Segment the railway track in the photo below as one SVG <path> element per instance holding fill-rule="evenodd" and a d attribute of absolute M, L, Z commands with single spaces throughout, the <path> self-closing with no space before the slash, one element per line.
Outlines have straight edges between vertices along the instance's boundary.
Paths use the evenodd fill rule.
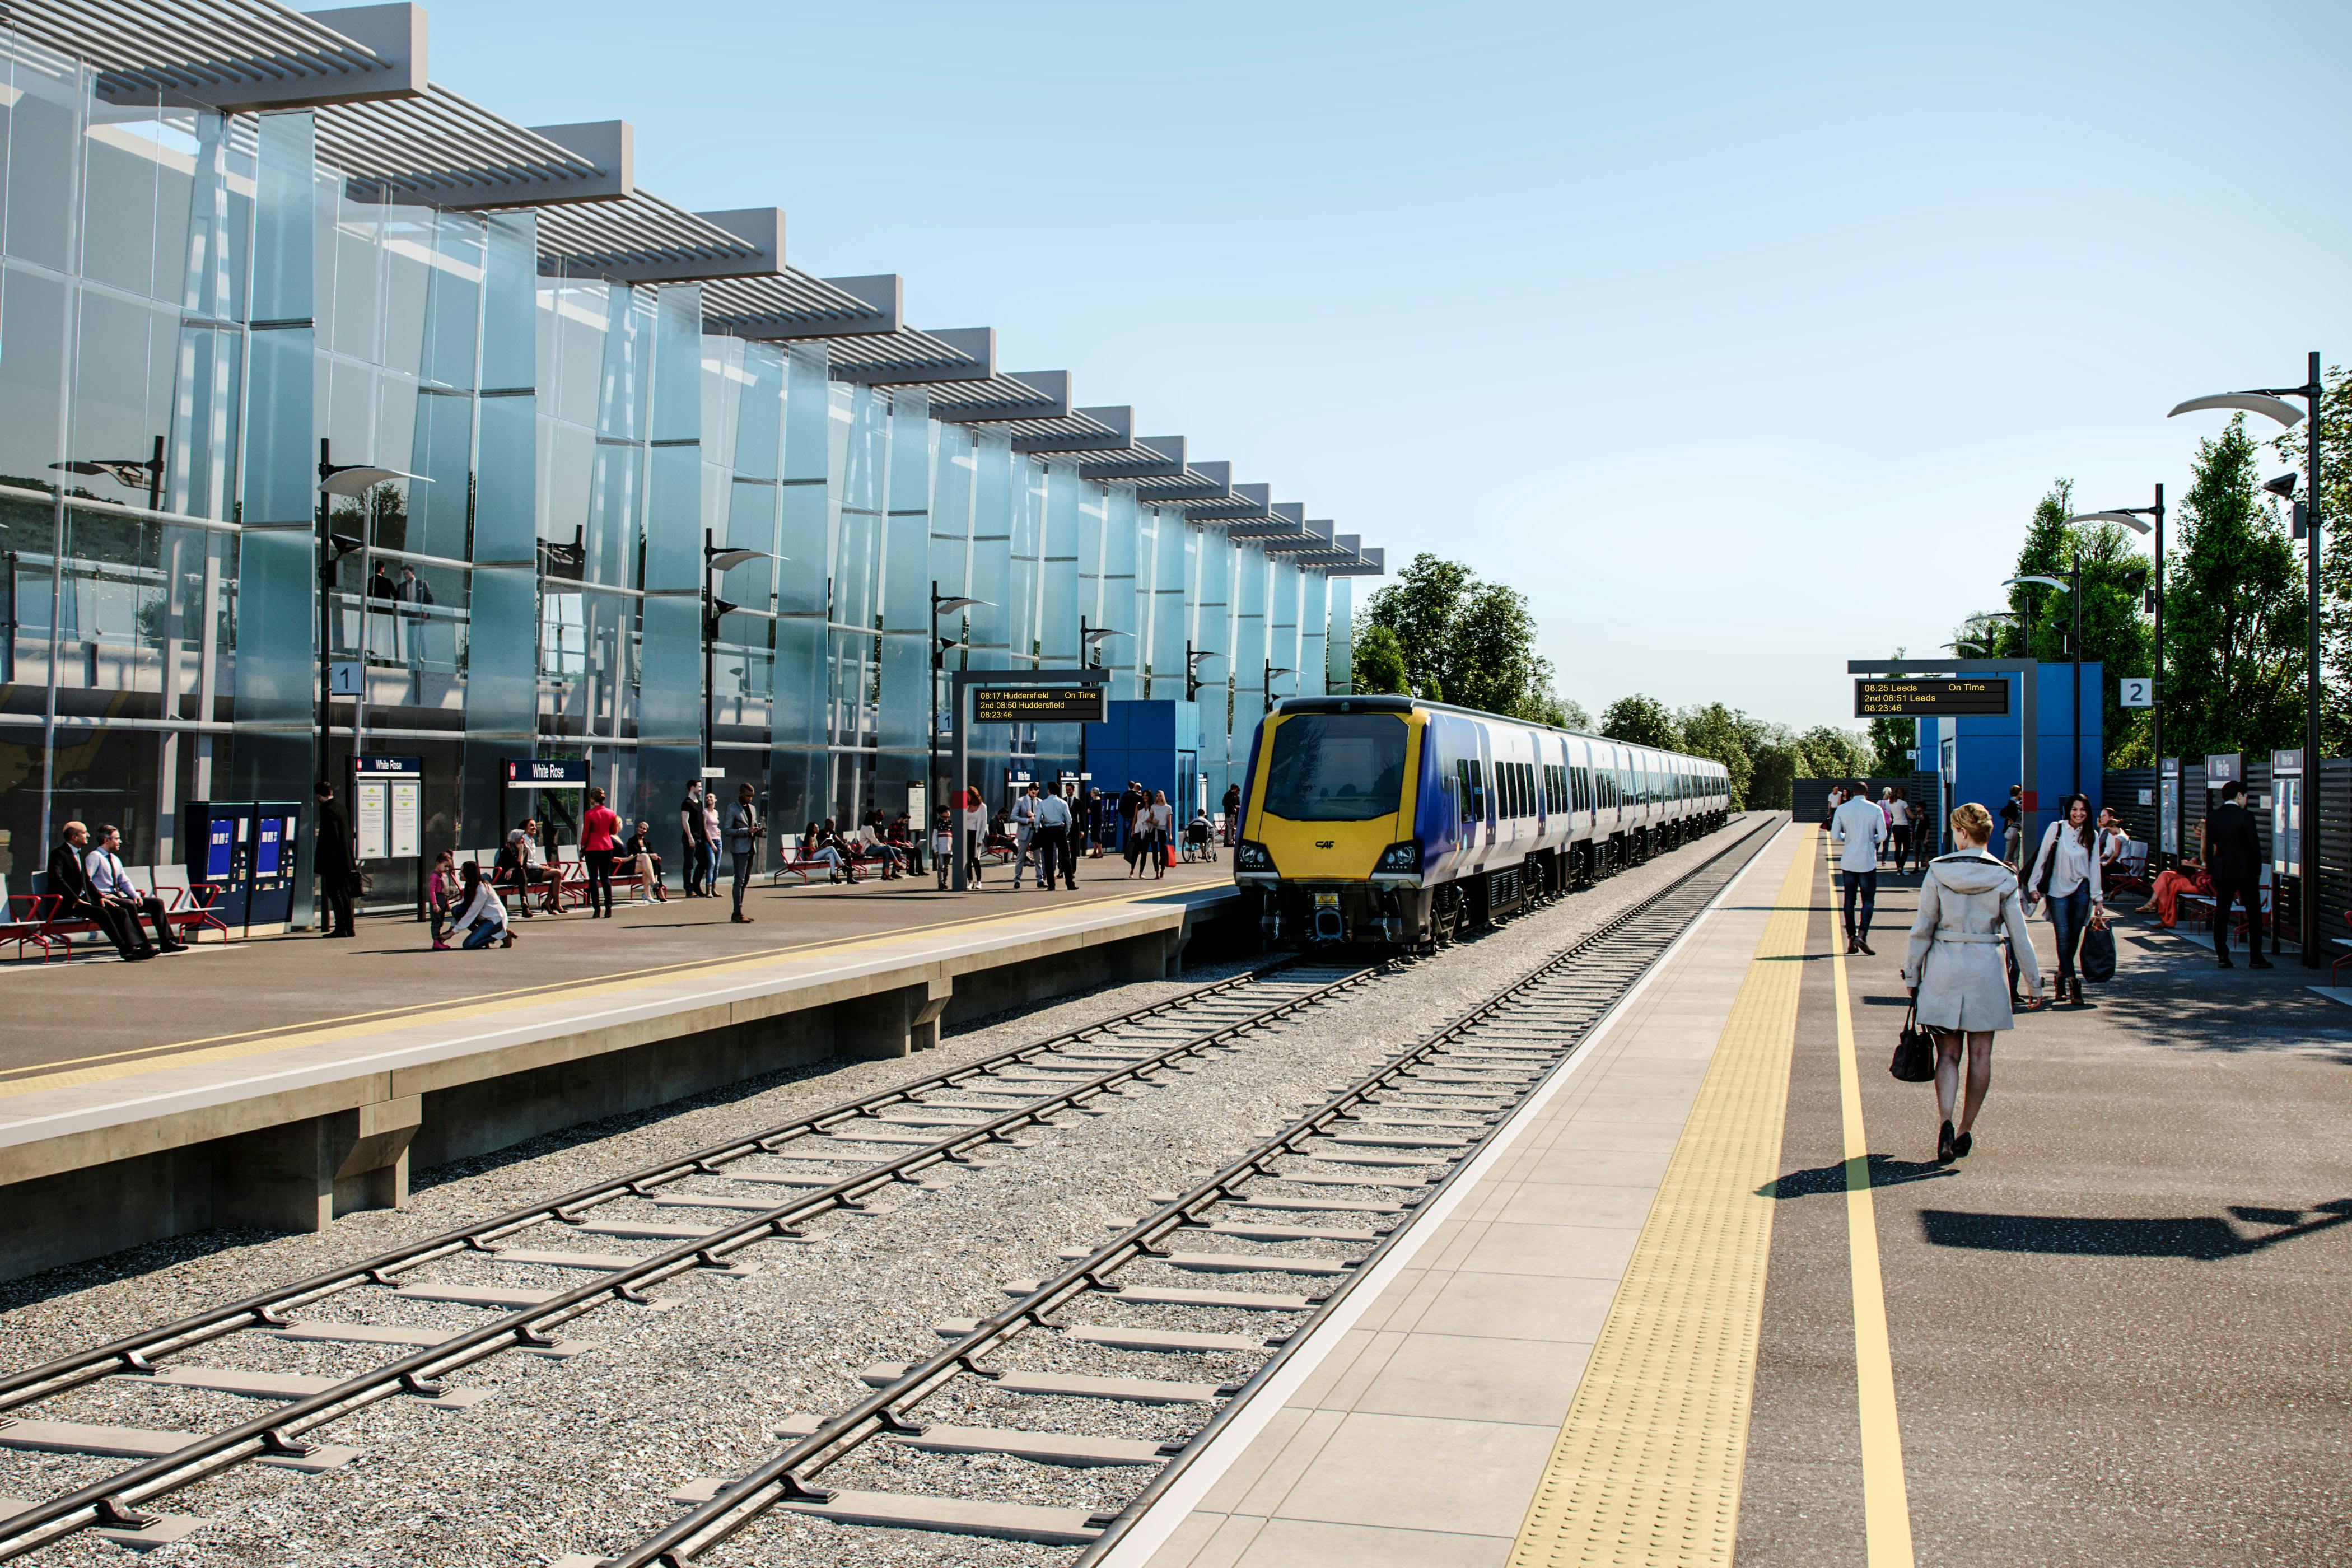
<path fill-rule="evenodd" d="M 938 1323 L 945 1347 L 921 1363 L 866 1367 L 868 1394 L 830 1413 L 780 1422 L 781 1447 L 736 1476 L 693 1480 L 669 1495 L 696 1505 L 667 1525 L 610 1554 L 562 1556 L 557 1568 L 681 1568 L 779 1510 L 845 1529 L 938 1530 L 1083 1549 L 1079 1564 L 1097 1563 L 1204 1444 L 1370 1269 L 1413 1215 L 1474 1160 L 1770 835 L 1759 823 L 1685 873 L 1329 1097 L 1103 1244 L 1066 1248 L 1066 1267 L 1048 1279 L 1008 1282 L 1010 1303 L 988 1318 Z M 1005 1460 L 1029 1466 L 1050 1495 L 1045 1466 L 1128 1475 L 1119 1507 L 1090 1507 L 1007 1499 Z M 889 1479 L 913 1473 L 926 1489 L 887 1489 Z M 1171 1435 L 1170 1411 L 1198 1415 Z M 927 1418 L 924 1405 L 971 1420 Z M 856 1548 L 834 1541 L 827 1561 Z"/>
<path fill-rule="evenodd" d="M 140 1461 L 37 1502 L 0 1499 L 0 1560 L 20 1556 L 86 1530 L 130 1545 L 161 1544 L 202 1521 L 149 1512 L 152 1500 L 241 1464 L 261 1463 L 317 1471 L 345 1464 L 357 1451 L 305 1439 L 381 1399 L 415 1398 L 444 1409 L 465 1409 L 484 1396 L 445 1381 L 464 1368 L 504 1352 L 567 1357 L 595 1348 L 555 1332 L 598 1310 L 661 1306 L 648 1289 L 694 1269 L 745 1277 L 759 1267 L 737 1255 L 795 1235 L 793 1226 L 890 1189 L 1024 1146 L 1016 1135 L 1060 1114 L 1141 1090 L 1257 1031 L 1367 983 L 1382 968 L 1282 959 L 1151 1005 L 623 1174 L 0 1377 L 0 1447 Z M 43 1419 L 36 1407 L 76 1389 L 117 1377 L 271 1402 L 259 1415 L 211 1432 L 182 1432 Z M 298 1376 L 205 1365 L 195 1352 L 237 1335 L 271 1335 L 380 1358 L 344 1376 Z M 585 1276 L 566 1289 L 436 1282 L 432 1265 L 447 1260 L 512 1265 L 535 1275 Z M 396 1300 L 406 1320 L 442 1308 L 499 1310 L 494 1321 L 451 1328 L 348 1321 Z"/>

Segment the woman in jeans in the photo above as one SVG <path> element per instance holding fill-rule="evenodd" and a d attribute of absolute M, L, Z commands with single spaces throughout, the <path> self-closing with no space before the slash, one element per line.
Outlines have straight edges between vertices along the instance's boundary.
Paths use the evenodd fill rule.
<path fill-rule="evenodd" d="M 601 788 L 593 788 L 587 793 L 588 808 L 583 816 L 581 847 L 588 879 L 587 902 L 593 918 L 612 918 L 612 879 L 618 846 L 616 840 L 621 826 L 617 815 L 607 806 L 605 792 Z"/>
<path fill-rule="evenodd" d="M 1990 813 L 1973 802 L 1956 808 L 1949 820 L 1959 852 L 1930 861 L 1922 879 L 1916 919 L 1910 931 L 1904 973 L 1921 1023 L 1932 1031 L 1937 1047 L 1938 1162 L 1967 1155 L 1972 1147 L 1972 1128 L 1990 1088 L 1993 1034 L 2013 1027 L 2009 977 L 2001 949 L 2012 955 L 2029 982 L 2029 994 L 2039 992 L 2042 979 L 2023 917 L 2013 871 L 1986 847 L 1994 825 Z M 1967 1089 L 1956 1131 L 1954 1120 L 1963 1050 L 1967 1058 Z"/>
<path fill-rule="evenodd" d="M 2093 915 L 2105 919 L 2104 889 L 2090 805 L 2085 795 L 2074 795 L 2061 802 L 2061 820 L 2050 825 L 2026 882 L 2029 903 L 2046 898 L 2057 943 L 2057 995 L 2081 1005 L 2084 998 L 2074 963 L 2083 933 Z"/>

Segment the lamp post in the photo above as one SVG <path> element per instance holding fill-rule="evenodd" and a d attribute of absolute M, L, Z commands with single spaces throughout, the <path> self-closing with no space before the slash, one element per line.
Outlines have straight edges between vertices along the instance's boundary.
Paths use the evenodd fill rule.
<path fill-rule="evenodd" d="M 2153 542 L 2152 588 L 2143 605 L 2153 611 L 2154 622 L 2154 657 L 2150 697 L 2153 753 L 2159 791 L 2161 786 L 2163 752 L 2163 574 L 2165 560 L 2164 531 L 2165 502 L 2164 485 L 2157 483 L 2151 506 L 2111 509 L 2068 518 L 2069 526 L 2116 522 L 2144 535 L 2151 533 L 2151 524 L 2143 518 L 2152 519 Z"/>
<path fill-rule="evenodd" d="M 98 459 L 55 462 L 48 465 L 51 469 L 84 476 L 106 476 L 127 488 L 146 489 L 148 510 L 160 510 L 165 470 L 166 438 L 160 434 L 153 438 L 152 457 L 144 459 Z"/>
<path fill-rule="evenodd" d="M 1264 683 L 1262 687 L 1265 713 L 1270 714 L 1272 706 L 1275 700 L 1271 689 L 1273 679 L 1277 676 L 1292 675 L 1297 673 L 1290 668 L 1272 666 L 1270 659 L 1265 662 Z"/>
<path fill-rule="evenodd" d="M 1080 662 L 1083 667 L 1093 668 L 1096 664 L 1096 655 L 1102 641 L 1112 637 L 1129 635 L 1116 629 L 1097 626 L 1090 627 L 1083 615 L 1080 619 L 1079 638 L 1079 649 Z"/>
<path fill-rule="evenodd" d="M 2315 350 L 2308 354 L 2305 384 L 2299 386 L 2263 388 L 2191 398 L 2171 408 L 2168 417 L 2200 410 L 2230 409 L 2259 413 L 2291 429 L 2307 414 L 2284 399 L 2294 397 L 2305 400 L 2310 423 L 2306 439 L 2308 511 L 2306 540 L 2307 645 L 2306 697 L 2304 755 L 2307 785 L 2302 813 L 2301 859 L 2305 885 L 2315 884 L 2318 876 L 2320 846 L 2318 799 L 2322 689 L 2320 624 L 2322 541 L 2322 405 L 2324 392 L 2321 353 Z M 2306 892 L 2299 900 L 2299 939 L 2305 968 L 2316 968 L 2321 961 L 2318 900 Z"/>
<path fill-rule="evenodd" d="M 947 650 L 966 646 L 959 639 L 940 637 L 939 619 L 944 614 L 955 614 L 972 607 L 993 607 L 992 603 L 966 595 L 941 595 L 936 579 L 930 584 L 930 634 L 932 645 L 926 756 L 926 782 L 932 804 L 940 798 L 935 788 L 938 781 L 937 731 L 939 685 Z M 924 823 L 911 824 L 917 835 L 927 831 Z"/>
<path fill-rule="evenodd" d="M 1211 650 L 1196 650 L 1192 641 L 1188 638 L 1185 656 L 1185 697 L 1188 701 L 1197 700 L 1198 691 L 1204 683 L 1197 676 L 1197 665 L 1202 661 L 1226 658 L 1224 654 Z"/>
<path fill-rule="evenodd" d="M 709 778 L 714 739 L 715 683 L 715 647 L 721 617 L 740 606 L 718 596 L 713 578 L 758 559 L 785 560 L 770 552 L 748 548 L 717 546 L 709 529 L 702 545 L 705 568 L 702 574 L 703 700 L 699 777 Z"/>
<path fill-rule="evenodd" d="M 2073 743 L 2070 754 L 2070 794 L 2080 794 L 2080 677 L 2082 626 L 2082 596 L 2079 591 L 2081 563 L 2079 551 L 2075 555 L 2066 580 L 2034 574 L 2007 580 L 2003 585 L 2038 584 L 2069 592 L 2073 601 L 2074 620 L 2069 639 L 2071 668 L 2070 699 L 2073 717 Z M 2031 652 L 2031 616 L 2028 620 L 2029 656 Z M 2029 737 L 2029 743 L 2038 746 L 2039 737 Z"/>
<path fill-rule="evenodd" d="M 427 477 L 373 465 L 338 465 L 331 460 L 331 439 L 321 437 L 317 472 L 319 497 L 316 520 L 319 535 L 318 703 L 317 712 L 319 778 L 332 781 L 329 721 L 331 676 L 331 611 L 336 567 L 344 556 L 366 547 L 366 539 L 348 540 L 331 534 L 331 508 L 333 498 L 359 499 L 378 485 L 396 479 L 430 483 Z M 365 679 L 362 647 L 362 681 Z M 354 751 L 358 746 L 354 723 Z"/>

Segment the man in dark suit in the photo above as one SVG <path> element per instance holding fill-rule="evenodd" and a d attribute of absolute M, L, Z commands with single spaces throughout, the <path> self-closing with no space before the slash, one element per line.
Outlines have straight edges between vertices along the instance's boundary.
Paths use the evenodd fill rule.
<path fill-rule="evenodd" d="M 87 826 L 78 819 L 63 824 L 63 840 L 53 851 L 47 869 L 47 891 L 61 900 L 57 913 L 58 918 L 81 918 L 96 922 L 126 963 L 154 957 L 155 953 L 142 941 L 133 941 L 135 932 L 119 909 L 96 897 L 84 863 L 90 847 Z"/>
<path fill-rule="evenodd" d="M 354 937 L 352 893 L 355 878 L 348 826 L 334 805 L 331 786 L 322 780 L 315 785 L 317 824 L 314 835 L 314 868 L 326 905 L 323 936 L 343 938 Z"/>
<path fill-rule="evenodd" d="M 2261 970 L 2273 967 L 2263 953 L 2263 921 L 2259 886 L 2263 858 L 2258 830 L 2252 815 L 2242 803 L 2244 784 L 2234 779 L 2221 785 L 2221 802 L 2209 814 L 2205 826 L 2205 866 L 2214 888 L 2213 937 L 2220 967 L 2233 968 L 2227 940 L 2233 900 L 2246 910 L 2252 954 L 2251 966 Z"/>

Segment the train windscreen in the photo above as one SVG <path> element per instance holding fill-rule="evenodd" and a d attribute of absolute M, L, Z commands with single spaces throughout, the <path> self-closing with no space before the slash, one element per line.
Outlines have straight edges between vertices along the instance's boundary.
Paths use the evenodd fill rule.
<path fill-rule="evenodd" d="M 1384 714 L 1303 714 L 1288 718 L 1278 726 L 1268 770 L 1265 811 L 1291 821 L 1361 821 L 1394 813 L 1400 805 L 1407 747 L 1407 728 L 1402 718 Z"/>

